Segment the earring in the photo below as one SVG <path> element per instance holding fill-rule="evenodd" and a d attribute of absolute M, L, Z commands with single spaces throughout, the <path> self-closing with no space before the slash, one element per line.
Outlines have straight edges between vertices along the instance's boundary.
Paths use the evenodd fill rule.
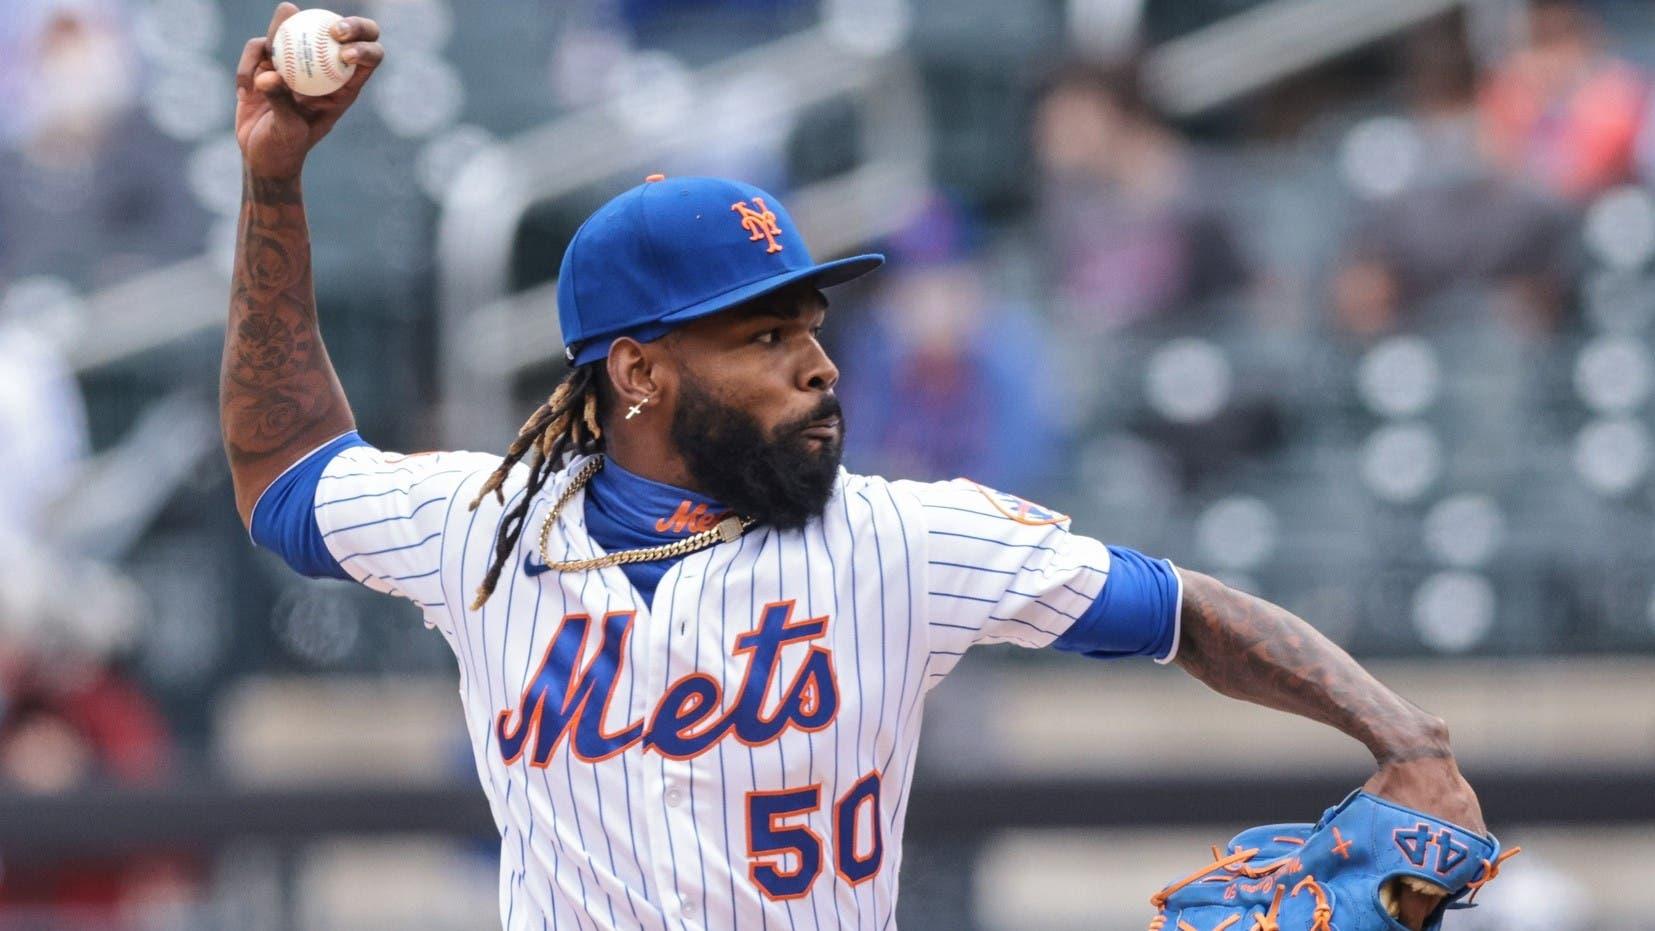
<path fill-rule="evenodd" d="M 630 406 L 626 414 L 624 419 L 629 420 L 641 413 L 642 407 L 650 400 L 649 396 L 646 396 L 635 404 Z"/>

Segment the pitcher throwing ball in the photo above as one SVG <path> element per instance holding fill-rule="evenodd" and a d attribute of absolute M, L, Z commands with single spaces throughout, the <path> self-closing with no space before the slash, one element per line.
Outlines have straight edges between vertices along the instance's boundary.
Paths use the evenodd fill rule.
<path fill-rule="evenodd" d="M 499 910 L 504 928 L 659 929 L 893 927 L 905 813 L 925 697 L 974 645 L 1002 642 L 1102 659 L 1141 657 L 1179 666 L 1223 694 L 1317 719 L 1364 742 L 1378 763 L 1369 792 L 1481 833 L 1479 803 L 1457 769 L 1443 722 L 1394 694 L 1299 618 L 1201 574 L 1075 533 L 1064 515 L 963 479 L 930 484 L 851 474 L 839 466 L 846 421 L 834 393 L 839 373 L 817 339 L 829 312 L 824 290 L 879 267 L 877 254 L 817 263 L 780 200 L 740 181 L 655 176 L 614 198 L 581 225 L 560 267 L 557 311 L 571 371 L 500 455 L 471 452 L 391 454 L 362 439 L 319 333 L 300 177 L 305 157 L 354 100 L 383 57 L 373 21 L 346 17 L 333 30 L 355 74 L 328 97 L 295 97 L 271 68 L 268 36 L 248 42 L 237 73 L 237 126 L 246 180 L 222 374 L 222 424 L 240 512 L 256 540 L 306 575 L 347 579 L 415 603 L 453 649 L 476 767 L 500 834 Z M 1442 910 L 1437 896 L 1405 890 L 1397 910 L 1415 929 Z M 296 11 L 283 3 L 271 28 Z"/>

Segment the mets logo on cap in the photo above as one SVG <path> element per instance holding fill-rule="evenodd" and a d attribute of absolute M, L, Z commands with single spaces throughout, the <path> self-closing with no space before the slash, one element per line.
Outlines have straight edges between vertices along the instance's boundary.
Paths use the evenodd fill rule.
<path fill-rule="evenodd" d="M 739 214 L 741 226 L 749 233 L 749 241 L 756 242 L 763 241 L 767 242 L 766 253 L 774 253 L 782 250 L 783 246 L 776 242 L 776 238 L 782 234 L 775 214 L 765 203 L 763 197 L 755 196 L 750 199 L 757 209 L 748 206 L 746 202 L 739 201 L 731 205 L 731 210 Z"/>
<path fill-rule="evenodd" d="M 874 269 L 884 258 L 874 253 L 817 263 L 783 202 L 758 187 L 729 179 L 698 177 L 670 178 L 657 174 L 604 204 L 579 227 L 563 256 L 557 284 L 557 314 L 568 361 L 580 366 L 605 357 L 614 340 L 623 335 L 643 343 L 658 339 L 676 327 L 797 284 L 826 289 Z"/>

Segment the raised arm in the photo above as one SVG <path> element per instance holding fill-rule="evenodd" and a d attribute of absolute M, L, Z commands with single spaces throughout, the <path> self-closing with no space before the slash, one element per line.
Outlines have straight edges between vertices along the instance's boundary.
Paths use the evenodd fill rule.
<path fill-rule="evenodd" d="M 298 8 L 290 2 L 276 8 L 267 36 L 248 40 L 236 72 L 236 132 L 243 155 L 243 195 L 221 373 L 221 424 L 239 512 L 247 524 L 258 495 L 289 465 L 322 442 L 354 427 L 354 418 L 321 339 L 312 284 L 310 250 L 300 180 L 304 159 L 355 99 L 383 56 L 374 21 L 358 17 L 345 18 L 334 31 L 344 45 L 343 58 L 358 65 L 349 83 L 327 97 L 299 97 L 290 92 L 273 67 L 268 49 L 277 27 Z"/>
<path fill-rule="evenodd" d="M 1371 792 L 1478 831 L 1486 830 L 1477 798 L 1457 767 L 1444 722 L 1391 691 L 1330 640 L 1290 612 L 1196 572 L 1183 571 L 1181 639 L 1176 662 L 1205 684 L 1224 695 L 1300 715 L 1328 724 L 1364 743 L 1380 768 L 1365 786 Z M 1410 927 L 1418 927 L 1435 900 L 1410 892 L 1403 896 L 1401 919 Z"/>

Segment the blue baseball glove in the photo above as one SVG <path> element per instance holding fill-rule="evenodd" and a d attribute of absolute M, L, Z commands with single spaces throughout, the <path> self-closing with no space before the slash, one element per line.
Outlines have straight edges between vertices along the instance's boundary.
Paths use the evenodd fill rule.
<path fill-rule="evenodd" d="M 1503 852 L 1496 837 L 1477 833 L 1359 790 L 1323 814 L 1319 823 L 1265 825 L 1242 832 L 1230 841 L 1226 851 L 1213 848 L 1214 863 L 1163 889 L 1150 899 L 1159 912 L 1148 925 L 1154 931 L 1409 931 L 1395 917 L 1397 883 L 1444 897 L 1425 922 L 1424 931 L 1439 929 L 1447 909 L 1470 907 L 1476 891 L 1497 876 L 1501 863 L 1521 848 Z"/>

